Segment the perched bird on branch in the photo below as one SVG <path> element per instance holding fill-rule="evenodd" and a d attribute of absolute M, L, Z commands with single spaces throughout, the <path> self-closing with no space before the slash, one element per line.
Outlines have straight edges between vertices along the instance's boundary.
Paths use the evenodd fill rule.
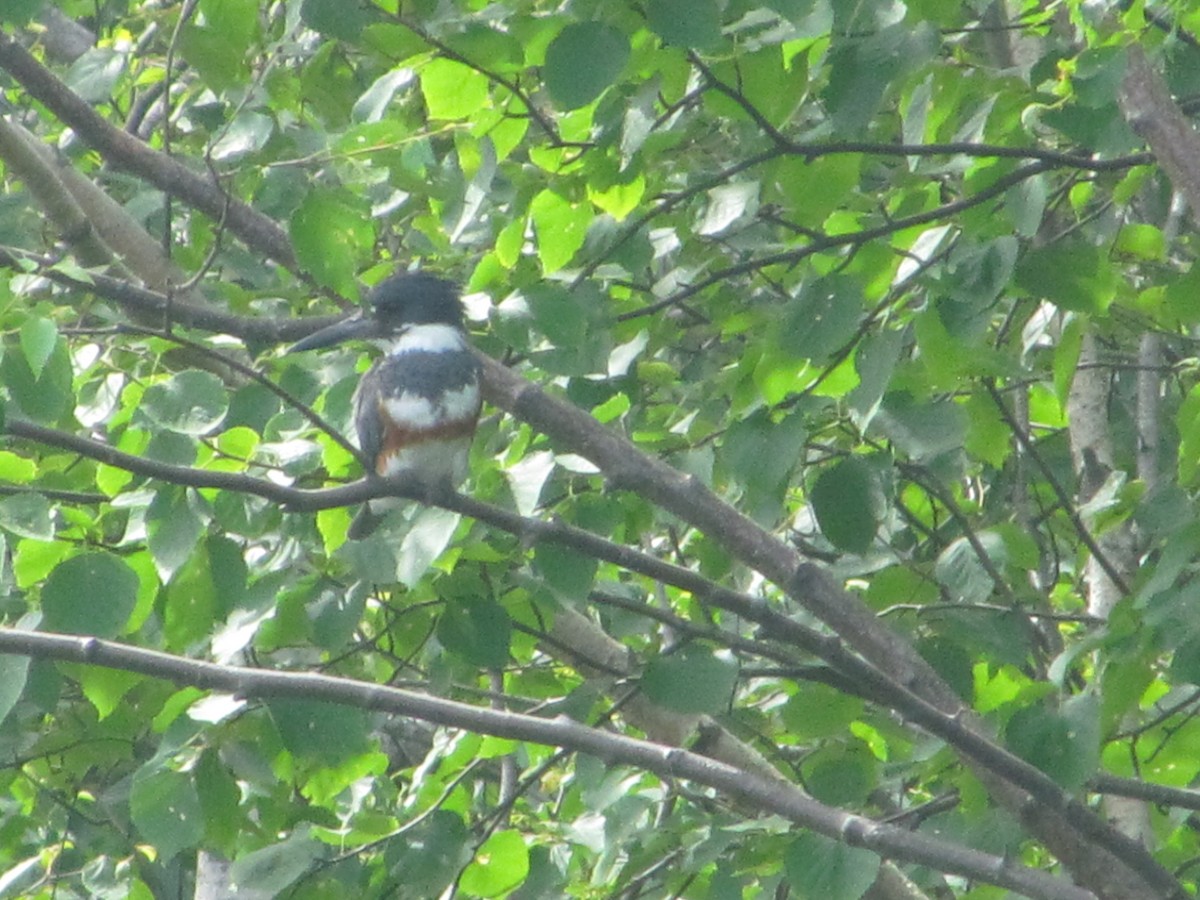
<path fill-rule="evenodd" d="M 356 338 L 376 341 L 385 353 L 363 376 L 353 398 L 355 427 L 361 451 L 376 475 L 384 477 L 409 476 L 428 488 L 458 487 L 467 476 L 469 450 L 481 410 L 480 365 L 471 350 L 464 326 L 461 302 L 454 284 L 422 272 L 405 272 L 386 278 L 369 293 L 369 310 L 321 330 L 295 344 L 289 353 L 326 347 Z M 375 530 L 386 511 L 402 502 L 390 498 L 370 501 L 357 515 L 349 531 L 350 539 L 362 539 Z"/>

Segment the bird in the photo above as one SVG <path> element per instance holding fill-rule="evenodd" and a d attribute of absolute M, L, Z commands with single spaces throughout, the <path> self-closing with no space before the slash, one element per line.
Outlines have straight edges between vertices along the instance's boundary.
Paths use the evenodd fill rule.
<path fill-rule="evenodd" d="M 462 304 L 455 284 L 425 271 L 393 273 L 370 290 L 366 310 L 314 333 L 289 348 L 289 354 L 328 347 L 356 338 L 376 341 L 385 352 L 359 380 L 352 400 L 354 425 L 362 455 L 377 477 L 409 477 L 428 490 L 457 489 L 468 475 L 468 455 L 481 411 L 480 363 L 473 352 L 464 326 Z M 387 511 L 401 503 L 392 497 L 369 501 L 354 518 L 347 536 L 353 540 L 363 539 L 376 530 Z"/>

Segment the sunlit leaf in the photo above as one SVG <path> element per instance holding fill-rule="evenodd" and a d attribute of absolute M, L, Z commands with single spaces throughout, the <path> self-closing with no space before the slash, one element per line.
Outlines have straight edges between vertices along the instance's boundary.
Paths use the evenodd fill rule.
<path fill-rule="evenodd" d="M 489 85 L 486 76 L 459 62 L 447 59 L 434 59 L 419 70 L 421 89 L 431 118 L 452 120 L 463 118 L 478 111 L 488 103 Z"/>
<path fill-rule="evenodd" d="M 464 869 L 460 883 L 463 890 L 469 894 L 486 898 L 505 896 L 524 881 L 529 872 L 529 853 L 521 834 L 516 831 L 507 830 L 494 832 L 478 849 L 472 862 Z"/>

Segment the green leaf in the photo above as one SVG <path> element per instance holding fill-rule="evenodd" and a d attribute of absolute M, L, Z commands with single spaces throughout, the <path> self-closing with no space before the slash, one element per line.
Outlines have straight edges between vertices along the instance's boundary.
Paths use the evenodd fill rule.
<path fill-rule="evenodd" d="M 1174 652 L 1170 668 L 1171 677 L 1175 681 L 1184 682 L 1200 686 L 1200 637 L 1192 637 L 1182 643 Z"/>
<path fill-rule="evenodd" d="M 370 257 L 375 243 L 375 231 L 366 208 L 359 199 L 339 190 L 311 189 L 290 219 L 289 230 L 299 262 L 322 284 L 344 296 L 354 298 L 359 295 L 355 275 L 361 263 Z"/>
<path fill-rule="evenodd" d="M 164 583 L 169 582 L 174 574 L 191 556 L 203 532 L 203 524 L 191 507 L 186 489 L 178 488 L 165 488 L 156 494 L 146 514 L 148 536 L 147 545 L 154 559 L 159 576 Z"/>
<path fill-rule="evenodd" d="M 513 72 L 521 70 L 525 62 L 525 50 L 520 39 L 516 35 L 478 21 L 473 15 L 462 30 L 445 36 L 446 44 L 464 57 L 475 60 L 487 60 L 487 68 L 493 72 Z"/>
<path fill-rule="evenodd" d="M 189 64 L 200 72 L 209 85 L 218 89 L 235 86 L 248 72 L 247 57 L 253 43 L 260 38 L 258 4 L 245 0 L 200 0 L 199 7 L 201 15 L 190 18 L 182 31 L 180 47 Z"/>
<path fill-rule="evenodd" d="M 360 582 L 348 588 L 325 583 L 308 604 L 313 626 L 312 631 L 314 643 L 323 649 L 333 651 L 343 648 L 352 638 L 361 620 L 369 592 L 368 585 Z"/>
<path fill-rule="evenodd" d="M 0 501 L 0 526 L 18 536 L 40 540 L 50 540 L 54 534 L 51 505 L 43 495 L 31 492 L 16 493 Z"/>
<path fill-rule="evenodd" d="M 20 698 L 25 686 L 29 668 L 30 658 L 26 656 L 0 655 L 0 726 L 12 710 Z"/>
<path fill-rule="evenodd" d="M 949 401 L 920 402 L 909 394 L 890 394 L 885 397 L 874 423 L 876 429 L 888 437 L 915 462 L 928 462 L 941 455 L 962 448 L 965 437 L 967 421 L 965 412 L 957 405 Z"/>
<path fill-rule="evenodd" d="M 1033 297 L 1046 299 L 1063 309 L 1082 312 L 1103 313 L 1117 296 L 1117 278 L 1106 250 L 1080 240 L 1062 240 L 1030 251 L 1017 263 L 1015 283 Z"/>
<path fill-rule="evenodd" d="M 39 378 L 51 356 L 58 340 L 58 332 L 54 321 L 42 318 L 30 318 L 23 323 L 20 330 L 20 344 L 30 369 L 35 378 Z"/>
<path fill-rule="evenodd" d="M 42 590 L 41 602 L 46 629 L 55 631 L 109 638 L 118 635 L 134 609 L 139 585 L 136 573 L 118 557 L 105 551 L 92 551 L 70 558 L 56 566 L 50 574 Z"/>
<path fill-rule="evenodd" d="M 947 546 L 938 558 L 935 568 L 935 575 L 953 600 L 969 604 L 980 604 L 990 600 L 996 587 L 974 548 L 966 538 L 957 538 Z M 977 537 L 994 568 L 1002 572 L 1006 563 L 1006 548 L 1001 538 L 995 532 L 980 532 Z"/>
<path fill-rule="evenodd" d="M 324 847 L 310 836 L 309 826 L 302 822 L 290 835 L 266 846 L 252 851 L 238 858 L 230 868 L 230 881 L 236 897 L 239 892 L 253 896 L 276 897 L 283 895 L 288 887 L 312 868 L 314 862 L 325 857 Z"/>
<path fill-rule="evenodd" d="M 117 51 L 110 47 L 91 47 L 72 63 L 64 79 L 78 97 L 86 102 L 95 103 L 111 100 L 116 84 L 125 70 L 127 59 L 126 54 Z"/>
<path fill-rule="evenodd" d="M 466 895 L 488 898 L 506 895 L 524 881 L 529 872 L 529 853 L 521 834 L 516 831 L 496 831 L 478 848 L 472 861 L 464 870 L 459 884 Z"/>
<path fill-rule="evenodd" d="M 860 134 L 876 116 L 891 84 L 903 73 L 919 66 L 932 57 L 938 46 L 937 32 L 924 22 L 916 26 L 907 22 L 888 26 L 867 34 L 859 33 L 835 39 L 830 50 L 828 85 L 823 96 L 830 112 L 835 135 L 845 137 Z"/>
<path fill-rule="evenodd" d="M 905 334 L 902 330 L 876 330 L 865 336 L 856 348 L 854 360 L 860 379 L 858 386 L 849 394 L 848 401 L 860 418 L 860 427 L 865 429 L 875 414 L 895 371 L 905 340 Z"/>
<path fill-rule="evenodd" d="M 620 74 L 630 55 L 629 40 L 619 29 L 604 23 L 592 21 L 573 23 L 565 27 L 547 48 L 543 76 L 548 91 L 559 106 L 568 110 L 584 106 L 596 99 Z"/>
<path fill-rule="evenodd" d="M 190 777 L 186 774 L 167 770 L 153 771 L 144 767 L 135 774 L 130 795 L 130 811 L 133 822 L 145 841 L 156 847 L 162 860 L 169 860 L 182 850 L 196 846 L 203 834 L 203 815 L 196 789 Z M 157 766 L 156 762 L 147 765 Z"/>
<path fill-rule="evenodd" d="M 878 785 L 878 762 L 864 745 L 855 742 L 849 746 L 830 745 L 806 757 L 801 767 L 805 786 L 816 799 L 833 806 L 854 807 L 865 802 L 868 796 Z"/>
<path fill-rule="evenodd" d="M 205 545 L 201 543 L 176 572 L 167 586 L 165 605 L 163 612 L 163 630 L 169 650 L 185 651 L 195 642 L 207 638 L 211 633 L 220 611 L 218 606 L 222 601 L 216 590 L 212 564 Z M 155 570 L 160 565 L 156 559 Z"/>
<path fill-rule="evenodd" d="M 711 49 L 721 40 L 721 27 L 720 14 L 716 0 L 649 0 L 646 7 L 646 13 L 650 26 L 666 43 L 693 49 Z"/>
<path fill-rule="evenodd" d="M 77 666 L 70 671 L 78 681 L 82 692 L 96 710 L 99 718 L 104 720 L 115 711 L 123 699 L 136 685 L 145 680 L 142 675 L 125 671 L 92 666 Z"/>
<path fill-rule="evenodd" d="M 576 348 L 587 339 L 589 327 L 589 313 L 579 294 L 566 290 L 561 285 L 547 283 L 532 285 L 525 293 L 525 297 L 538 329 L 557 347 Z"/>
<path fill-rule="evenodd" d="M 714 653 L 710 648 L 698 643 L 689 643 L 673 654 L 654 656 L 646 666 L 641 682 L 642 690 L 650 700 L 666 708 L 685 714 L 716 714 L 729 709 L 737 679 L 738 665 L 727 652 Z"/>
<path fill-rule="evenodd" d="M 271 117 L 252 110 L 243 110 L 222 130 L 220 138 L 211 147 L 211 158 L 228 164 L 245 155 L 259 151 L 267 144 L 274 132 L 274 121 Z"/>
<path fill-rule="evenodd" d="M 380 76 L 356 101 L 352 110 L 352 119 L 357 123 L 372 123 L 380 121 L 384 116 L 392 100 L 396 93 L 413 82 L 414 78 L 412 71 L 406 68 L 395 68 Z"/>
<path fill-rule="evenodd" d="M 1071 82 L 1073 99 L 1082 106 L 1097 109 L 1109 108 L 1115 105 L 1120 86 L 1125 74 L 1127 56 L 1124 47 L 1111 46 L 1093 49 L 1086 49 L 1077 56 Z"/>
<path fill-rule="evenodd" d="M 485 600 L 478 600 L 474 602 L 449 603 L 437 626 L 437 638 L 447 650 L 461 657 L 470 664 L 482 668 L 501 668 L 508 662 L 512 627 L 507 611 L 497 603 Z"/>
<path fill-rule="evenodd" d="M 1113 247 L 1114 251 L 1140 260 L 1151 261 L 1160 261 L 1165 258 L 1166 250 L 1165 237 L 1160 229 L 1152 225 L 1140 223 L 1128 223 L 1121 228 Z"/>
<path fill-rule="evenodd" d="M 434 507 L 426 507 L 418 511 L 401 543 L 398 559 L 396 577 L 404 586 L 413 587 L 423 579 L 431 566 L 449 545 L 461 517 L 457 513 Z"/>
<path fill-rule="evenodd" d="M 851 722 L 863 714 L 864 704 L 862 700 L 820 683 L 806 683 L 792 695 L 782 709 L 781 716 L 790 737 L 800 741 L 805 741 L 845 734 Z"/>
<path fill-rule="evenodd" d="M 388 845 L 388 862 L 393 876 L 402 878 L 404 885 L 413 897 L 438 897 L 472 856 L 469 847 L 470 835 L 460 816 L 448 810 L 435 808 L 431 815 L 415 827 L 394 839 Z"/>
<path fill-rule="evenodd" d="M 974 457 L 982 460 L 997 470 L 1001 469 L 1012 453 L 1014 444 L 1012 431 L 992 398 L 981 394 L 972 394 L 963 405 L 968 417 L 968 429 L 963 447 Z"/>
<path fill-rule="evenodd" d="M 592 587 L 598 567 L 597 559 L 566 546 L 541 541 L 534 549 L 533 564 L 536 571 L 559 598 L 569 603 L 580 603 L 585 600 Z"/>
<path fill-rule="evenodd" d="M 696 228 L 698 234 L 709 236 L 719 234 L 742 219 L 753 216 L 757 212 L 760 187 L 758 181 L 740 181 L 719 186 L 707 192 L 708 200 L 706 209 Z"/>
<path fill-rule="evenodd" d="M 974 692 L 974 681 L 972 669 L 975 660 L 967 648 L 953 639 L 936 636 L 920 640 L 917 645 L 918 652 L 966 703 L 971 703 Z"/>
<path fill-rule="evenodd" d="M 35 376 L 24 353 L 5 353 L 0 364 L 0 372 L 13 400 L 24 414 L 35 421 L 46 424 L 55 424 L 64 418 L 74 405 L 73 382 L 74 374 L 69 352 L 65 341 L 56 341 L 47 360 L 39 373 Z"/>
<path fill-rule="evenodd" d="M 840 154 L 811 160 L 789 154 L 773 165 L 774 177 L 764 182 L 763 189 L 768 199 L 774 201 L 777 197 L 798 214 L 802 214 L 815 222 L 822 222 L 835 210 L 844 207 L 855 194 L 861 177 L 862 157 L 856 154 Z"/>
<path fill-rule="evenodd" d="M 220 848 L 231 848 L 236 846 L 236 842 L 243 820 L 239 807 L 241 792 L 237 781 L 222 763 L 216 750 L 208 749 L 202 753 L 194 769 L 196 787 L 205 822 L 205 839 L 213 840 Z"/>
<path fill-rule="evenodd" d="M 23 26 L 33 18 L 42 8 L 44 0 L 6 0 L 0 7 L 0 22 L 5 22 L 18 27 Z"/>
<path fill-rule="evenodd" d="M 449 59 L 434 59 L 421 68 L 419 74 L 422 93 L 430 119 L 456 120 L 466 118 L 489 106 L 489 83 L 486 76 L 463 64 Z"/>
<path fill-rule="evenodd" d="M 302 21 L 314 30 L 329 37 L 351 42 L 357 41 L 363 29 L 375 19 L 374 9 L 366 3 L 361 3 L 356 0 L 303 0 L 300 13 Z"/>
<path fill-rule="evenodd" d="M 0 480 L 12 484 L 25 484 L 33 481 L 37 474 L 37 465 L 35 461 L 7 450 L 0 450 Z"/>
<path fill-rule="evenodd" d="M 874 471 L 867 463 L 858 457 L 850 456 L 823 470 L 814 482 L 810 495 L 814 513 L 823 534 L 834 546 L 851 553 L 863 553 L 872 545 L 878 527 L 881 510 L 881 498 Z"/>
<path fill-rule="evenodd" d="M 846 844 L 807 830 L 799 835 L 790 844 L 784 854 L 785 871 L 793 889 L 800 897 L 827 900 L 859 900 L 874 883 L 881 859 L 869 850 L 851 847 Z"/>
<path fill-rule="evenodd" d="M 140 409 L 156 424 L 170 431 L 187 435 L 203 435 L 218 427 L 228 410 L 228 395 L 221 380 L 211 373 L 199 370 L 186 370 L 146 388 Z"/>
<path fill-rule="evenodd" d="M 555 192 L 548 189 L 540 192 L 530 204 L 531 215 L 536 229 L 538 254 L 545 275 L 552 274 L 568 264 L 583 245 L 593 215 L 588 205 L 571 203 Z"/>
<path fill-rule="evenodd" d="M 718 457 L 725 471 L 744 487 L 747 512 L 759 522 L 773 522 L 781 510 L 785 492 L 807 436 L 805 417 L 796 411 L 775 422 L 764 408 L 731 425 L 723 438 Z"/>
<path fill-rule="evenodd" d="M 267 704 L 286 748 L 298 757 L 315 759 L 325 764 L 336 764 L 367 749 L 367 717 L 365 711 L 328 702 L 291 699 L 272 699 Z"/>
<path fill-rule="evenodd" d="M 1081 706 L 1071 718 L 1051 712 L 1039 704 L 1022 708 L 1012 715 L 1005 728 L 1005 743 L 1018 756 L 1040 769 L 1066 789 L 1074 791 L 1081 787 L 1093 773 L 1099 757 L 1098 704 L 1093 700 Z"/>

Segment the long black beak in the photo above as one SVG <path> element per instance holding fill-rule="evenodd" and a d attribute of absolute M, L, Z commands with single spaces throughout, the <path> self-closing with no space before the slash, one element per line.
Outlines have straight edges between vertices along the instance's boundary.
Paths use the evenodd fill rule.
<path fill-rule="evenodd" d="M 373 320 L 359 313 L 325 328 L 319 330 L 291 346 L 287 352 L 293 353 L 332 346 L 351 339 L 367 339 L 377 336 L 378 328 Z"/>

